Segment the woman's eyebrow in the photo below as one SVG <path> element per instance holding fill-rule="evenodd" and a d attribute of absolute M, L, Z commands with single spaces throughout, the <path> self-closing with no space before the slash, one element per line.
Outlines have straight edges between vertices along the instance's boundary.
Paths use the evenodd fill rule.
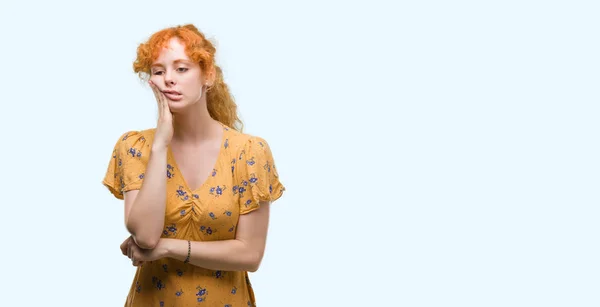
<path fill-rule="evenodd" d="M 178 59 L 172 62 L 176 64 L 180 63 L 188 64 L 192 63 L 188 60 L 184 59 Z M 160 66 L 158 67 L 163 67 L 165 66 L 159 63 L 154 63 L 156 64 L 152 64 L 151 67 Z"/>

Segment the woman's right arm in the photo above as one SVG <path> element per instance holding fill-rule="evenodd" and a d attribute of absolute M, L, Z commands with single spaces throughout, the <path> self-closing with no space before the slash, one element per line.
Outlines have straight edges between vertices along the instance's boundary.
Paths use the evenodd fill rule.
<path fill-rule="evenodd" d="M 167 149 L 153 146 L 149 158 L 144 177 L 144 181 L 140 189 L 129 191 L 124 193 L 125 211 L 125 224 L 127 229 L 131 234 L 136 244 L 142 248 L 151 249 L 158 243 L 164 226 L 164 222 L 166 201 L 166 183 L 167 177 L 165 176 Z"/>
<path fill-rule="evenodd" d="M 150 249 L 154 248 L 160 239 L 164 224 L 166 201 L 166 178 L 167 154 L 168 147 L 173 135 L 173 118 L 169 108 L 167 100 L 163 93 L 150 81 L 150 84 L 157 100 L 159 113 L 158 121 L 149 159 L 144 176 L 144 180 L 140 189 L 128 191 L 124 194 L 125 208 L 125 222 L 127 230 L 130 232 L 136 244 L 141 248 Z"/>

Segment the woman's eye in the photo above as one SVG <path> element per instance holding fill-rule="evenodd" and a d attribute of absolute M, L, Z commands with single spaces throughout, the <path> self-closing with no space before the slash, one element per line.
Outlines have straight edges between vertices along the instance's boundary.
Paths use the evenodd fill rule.
<path fill-rule="evenodd" d="M 184 72 L 188 70 L 188 68 L 181 67 L 177 69 L 181 72 Z"/>
<path fill-rule="evenodd" d="M 157 75 L 159 75 L 163 72 L 161 71 L 156 71 L 152 74 Z"/>

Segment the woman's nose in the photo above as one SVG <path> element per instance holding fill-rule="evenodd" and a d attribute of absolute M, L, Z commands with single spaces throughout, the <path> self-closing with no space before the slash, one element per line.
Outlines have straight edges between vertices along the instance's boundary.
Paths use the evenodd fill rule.
<path fill-rule="evenodd" d="M 165 79 L 164 79 L 166 84 L 169 85 L 174 85 L 175 83 L 174 78 L 173 80 L 173 75 L 168 73 L 165 74 Z"/>

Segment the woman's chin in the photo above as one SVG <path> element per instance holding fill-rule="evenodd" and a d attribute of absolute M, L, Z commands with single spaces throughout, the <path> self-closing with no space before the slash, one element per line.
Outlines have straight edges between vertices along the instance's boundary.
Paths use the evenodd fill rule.
<path fill-rule="evenodd" d="M 176 113 L 179 111 L 183 111 L 188 105 L 184 100 L 174 101 L 168 100 L 168 105 L 171 111 L 171 112 Z"/>

